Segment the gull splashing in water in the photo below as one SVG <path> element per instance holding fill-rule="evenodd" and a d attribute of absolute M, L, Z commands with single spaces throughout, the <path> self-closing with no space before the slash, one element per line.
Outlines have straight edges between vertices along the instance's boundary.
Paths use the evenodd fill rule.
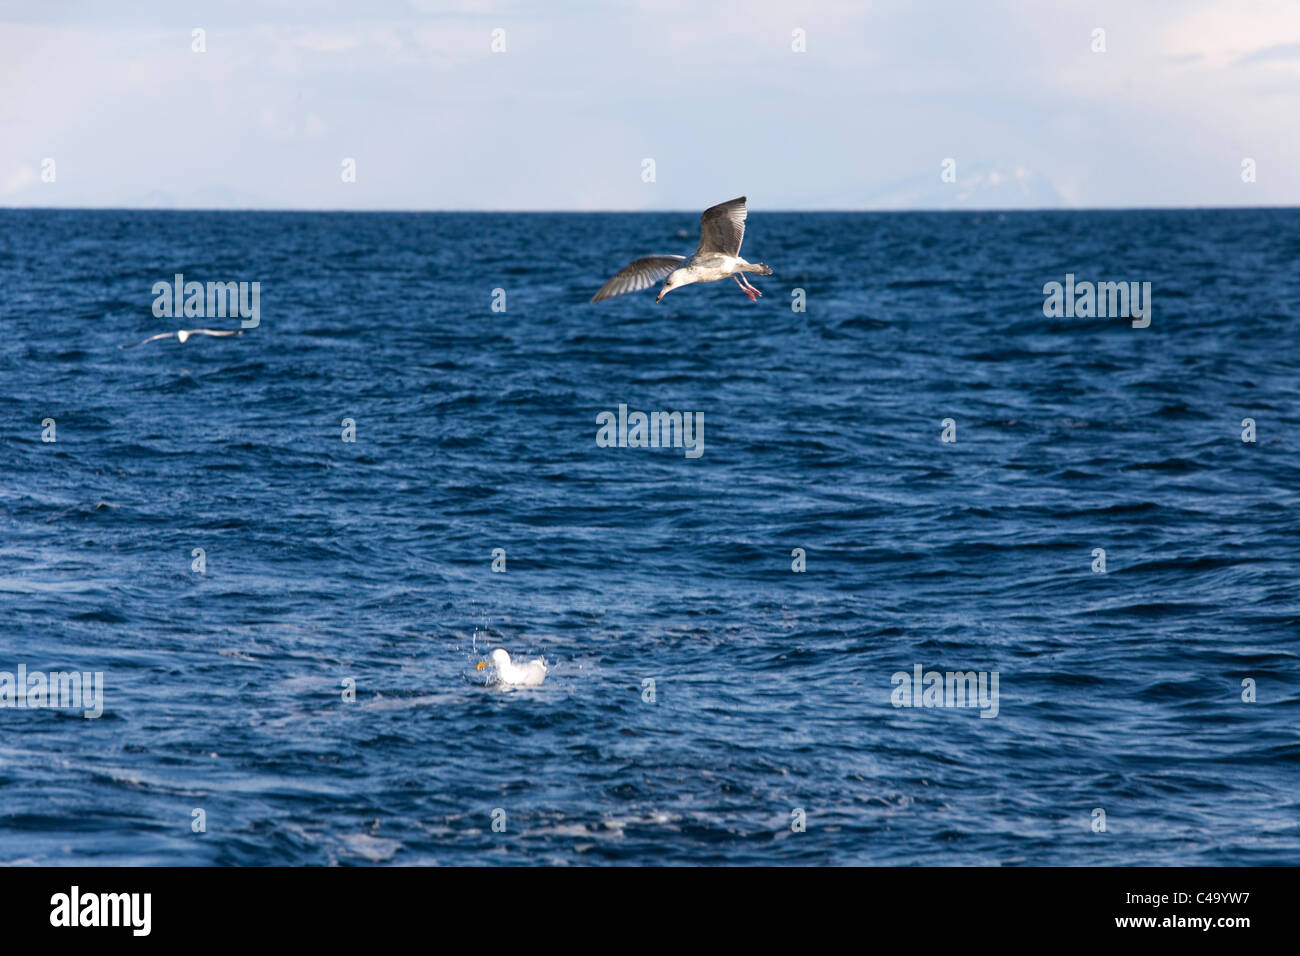
<path fill-rule="evenodd" d="M 546 677 L 547 669 L 544 659 L 538 658 L 522 664 L 514 664 L 506 650 L 499 648 L 492 652 L 492 662 L 496 669 L 498 680 L 505 685 L 516 686 L 540 686 Z M 487 663 L 480 663 L 479 669 L 485 667 Z"/>

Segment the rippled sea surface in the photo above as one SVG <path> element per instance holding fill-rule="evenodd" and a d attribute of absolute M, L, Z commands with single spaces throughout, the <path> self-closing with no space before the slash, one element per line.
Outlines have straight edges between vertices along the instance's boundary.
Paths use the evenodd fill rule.
<path fill-rule="evenodd" d="M 1300 864 L 1300 324 L 1300 214 L 1293 210 L 906 214 L 751 213 L 743 254 L 775 269 L 751 304 L 730 281 L 588 304 L 594 289 L 632 257 L 694 248 L 698 214 L 299 214 L 0 210 L 0 669 L 103 671 L 104 716 L 68 709 L 0 708 L 0 862 L 127 864 Z M 239 337 L 117 346 L 185 326 L 238 327 L 238 319 L 155 319 L 152 286 L 180 272 L 191 281 L 260 281 L 260 324 Z M 703 412 L 705 451 L 598 447 L 596 416 L 619 408 Z M 1044 317 L 1043 285 L 1081 280 L 1151 282 L 1151 327 L 1119 319 Z M 893 707 L 894 673 L 997 671 L 999 708 Z M 504 692 L 474 666 L 497 645 L 552 665 L 542 688 Z"/>

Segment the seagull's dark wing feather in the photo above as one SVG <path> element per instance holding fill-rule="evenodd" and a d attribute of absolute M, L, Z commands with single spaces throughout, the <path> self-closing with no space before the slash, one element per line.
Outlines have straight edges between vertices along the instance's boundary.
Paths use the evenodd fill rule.
<path fill-rule="evenodd" d="M 164 338 L 175 337 L 176 332 L 159 333 L 143 340 L 134 343 L 118 346 L 122 349 L 131 348 Z"/>
<path fill-rule="evenodd" d="M 696 255 L 721 253 L 730 256 L 738 256 L 743 237 L 747 213 L 745 197 L 741 197 L 708 208 L 701 216 L 701 237 Z"/>
<path fill-rule="evenodd" d="M 680 266 L 686 257 L 674 255 L 657 255 L 640 258 L 632 262 L 617 273 L 596 292 L 591 301 L 598 302 L 608 298 L 648 288 L 664 278 Z"/>

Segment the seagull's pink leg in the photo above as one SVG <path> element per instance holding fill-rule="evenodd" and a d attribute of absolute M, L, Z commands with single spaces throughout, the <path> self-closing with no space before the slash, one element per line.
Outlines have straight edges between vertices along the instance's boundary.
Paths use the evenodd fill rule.
<path fill-rule="evenodd" d="M 761 297 L 762 293 L 755 287 L 742 275 L 742 280 L 744 284 L 744 287 L 755 293 L 756 296 Z"/>
<path fill-rule="evenodd" d="M 742 281 L 738 274 L 732 273 L 733 279 L 736 279 L 738 285 L 751 301 L 756 301 L 756 297 L 755 292 L 746 286 Z"/>

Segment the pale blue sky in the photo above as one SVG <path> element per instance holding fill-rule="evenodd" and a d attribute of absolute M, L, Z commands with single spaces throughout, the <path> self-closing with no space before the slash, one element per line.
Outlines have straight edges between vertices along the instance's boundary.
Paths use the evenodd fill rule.
<path fill-rule="evenodd" d="M 90 3 L 0 2 L 0 205 L 344 209 L 694 209 L 743 193 L 755 209 L 852 209 L 1296 205 L 1300 198 L 1300 0 L 889 0 L 885 2 L 569 2 L 523 3 L 420 0 Z M 356 183 L 341 181 L 343 158 L 356 159 Z M 955 159 L 957 182 L 941 182 L 943 159 Z M 194 28 L 205 29 L 206 53 L 191 52 Z M 1242 160 L 1255 160 L 1257 182 L 1242 182 Z M 494 29 L 505 30 L 505 53 L 491 52 Z M 642 182 L 642 162 L 655 160 L 655 183 Z M 795 29 L 806 35 L 806 53 L 791 50 Z M 1105 30 L 1105 53 L 1092 52 L 1096 28 Z M 41 181 L 44 160 L 54 159 L 54 182 Z"/>

